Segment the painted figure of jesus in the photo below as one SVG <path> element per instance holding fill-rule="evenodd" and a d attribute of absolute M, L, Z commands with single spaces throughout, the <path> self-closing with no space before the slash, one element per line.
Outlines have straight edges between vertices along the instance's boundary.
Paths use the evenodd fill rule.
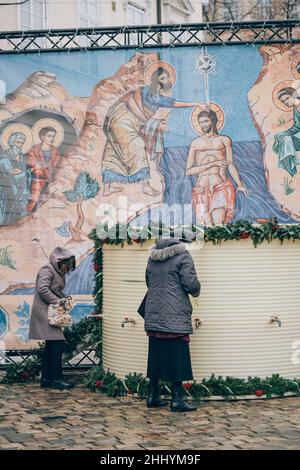
<path fill-rule="evenodd" d="M 241 181 L 236 167 L 233 161 L 232 143 L 230 137 L 219 134 L 217 126 L 218 122 L 217 114 L 212 110 L 204 110 L 199 113 L 197 118 L 201 135 L 191 142 L 187 163 L 186 175 L 198 175 L 196 185 L 193 189 L 193 202 L 195 206 L 197 223 L 208 225 L 217 224 L 226 224 L 232 219 L 235 208 L 236 191 L 248 195 L 248 191 L 243 185 Z M 237 190 L 235 191 L 234 187 L 226 172 L 229 171 L 237 186 Z"/>

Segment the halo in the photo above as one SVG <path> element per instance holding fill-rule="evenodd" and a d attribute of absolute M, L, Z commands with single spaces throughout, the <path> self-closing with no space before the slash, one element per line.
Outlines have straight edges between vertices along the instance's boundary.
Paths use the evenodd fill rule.
<path fill-rule="evenodd" d="M 221 106 L 213 102 L 210 102 L 208 106 L 206 103 L 201 104 L 201 105 L 194 108 L 191 114 L 190 120 L 191 124 L 191 125 L 195 131 L 201 134 L 203 134 L 203 132 L 198 121 L 198 117 L 199 113 L 203 111 L 207 111 L 209 109 L 215 112 L 217 116 L 218 120 L 217 125 L 217 129 L 218 131 L 222 129 L 224 125 L 225 119 L 225 114 Z"/>
<path fill-rule="evenodd" d="M 26 125 L 21 123 L 14 123 L 6 126 L 1 135 L 0 141 L 1 147 L 5 150 L 9 149 L 8 141 L 11 135 L 17 132 L 22 132 L 25 136 L 25 140 L 24 144 L 22 148 L 22 152 L 25 154 L 30 150 L 33 144 L 33 137 L 32 132 L 29 126 Z"/>
<path fill-rule="evenodd" d="M 272 99 L 275 106 L 282 111 L 289 112 L 291 112 L 291 108 L 287 106 L 279 100 L 278 96 L 278 92 L 284 88 L 287 87 L 292 87 L 293 81 L 294 80 L 286 80 L 277 84 L 274 88 L 272 94 Z"/>
<path fill-rule="evenodd" d="M 160 67 L 162 67 L 166 69 L 169 74 L 170 79 L 172 86 L 174 86 L 176 82 L 176 71 L 174 67 L 170 64 L 168 62 L 162 61 L 157 61 L 155 62 L 150 64 L 147 68 L 144 73 L 144 79 L 146 84 L 150 84 L 152 74 Z"/>
<path fill-rule="evenodd" d="M 39 120 L 33 125 L 32 130 L 34 142 L 35 144 L 39 144 L 41 141 L 39 137 L 39 131 L 44 127 L 49 127 L 47 126 L 53 127 L 56 131 L 56 135 L 53 144 L 57 149 L 61 144 L 64 138 L 64 131 L 63 127 L 57 120 L 50 118 L 44 118 Z"/>
<path fill-rule="evenodd" d="M 291 71 L 293 76 L 296 80 L 300 80 L 300 54 L 297 54 L 293 59 L 291 65 Z M 299 70 L 297 70 L 297 66 L 299 65 Z"/>

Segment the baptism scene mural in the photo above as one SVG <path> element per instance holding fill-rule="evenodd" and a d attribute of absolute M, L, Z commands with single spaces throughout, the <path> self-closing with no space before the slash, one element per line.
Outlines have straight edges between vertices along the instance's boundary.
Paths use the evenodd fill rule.
<path fill-rule="evenodd" d="M 298 223 L 300 219 L 299 176 L 300 129 L 300 45 L 278 45 L 254 47 L 241 46 L 237 47 L 192 47 L 148 50 L 144 52 L 129 50 L 108 50 L 66 53 L 2 55 L 0 63 L 0 76 L 6 92 L 0 108 L 0 340 L 24 347 L 27 342 L 28 323 L 36 273 L 55 246 L 66 246 L 75 253 L 79 268 L 71 274 L 68 291 L 75 299 L 73 318 L 78 321 L 94 309 L 91 298 L 94 282 L 92 255 L 93 246 L 87 235 L 96 225 L 110 217 L 112 207 L 127 210 L 126 219 L 133 224 L 147 224 L 150 219 L 168 224 L 183 223 L 181 207 L 186 206 L 192 221 L 198 224 L 227 224 L 243 218 L 254 223 L 274 216 L 282 223 Z M 176 206 L 171 214 L 166 206 Z"/>

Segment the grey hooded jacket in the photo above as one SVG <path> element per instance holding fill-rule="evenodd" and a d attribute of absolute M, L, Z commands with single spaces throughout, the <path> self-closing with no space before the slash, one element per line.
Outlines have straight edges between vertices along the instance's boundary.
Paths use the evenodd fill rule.
<path fill-rule="evenodd" d="M 50 326 L 48 322 L 48 304 L 56 304 L 60 298 L 64 297 L 63 290 L 65 283 L 65 277 L 58 269 L 58 262 L 74 256 L 71 252 L 61 247 L 57 247 L 52 252 L 50 256 L 50 262 L 43 266 L 38 273 L 36 280 L 36 290 L 31 311 L 31 319 L 29 333 L 29 339 L 42 340 L 64 340 L 64 335 L 61 329 L 53 326 Z"/>
<path fill-rule="evenodd" d="M 145 330 L 173 333 L 193 333 L 191 320 L 192 308 L 188 293 L 195 297 L 199 296 L 201 287 L 196 272 L 193 259 L 183 243 L 173 237 L 168 239 L 161 239 L 156 242 L 156 246 L 151 251 L 146 270 L 146 280 L 148 291 L 145 306 Z"/>

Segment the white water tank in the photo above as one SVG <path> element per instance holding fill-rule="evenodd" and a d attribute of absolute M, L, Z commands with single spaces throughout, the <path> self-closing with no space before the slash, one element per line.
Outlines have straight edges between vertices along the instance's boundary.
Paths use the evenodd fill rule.
<path fill-rule="evenodd" d="M 191 337 L 191 350 L 194 379 L 199 381 L 210 376 L 213 372 L 217 375 L 239 377 L 258 376 L 263 378 L 276 372 L 286 378 L 300 378 L 300 365 L 297 360 L 297 349 L 300 349 L 300 242 L 284 241 L 283 245 L 277 240 L 254 247 L 250 239 L 235 241 L 227 241 L 218 246 L 206 242 L 201 250 L 196 244 L 186 245 L 191 252 L 202 287 L 198 305 L 194 307 L 193 318 L 200 318 L 203 322 Z M 103 265 L 103 353 L 104 367 L 109 369 L 122 379 L 129 372 L 139 372 L 146 373 L 148 341 L 144 328 L 144 322 L 137 312 L 137 308 L 146 292 L 145 271 L 152 239 L 143 245 L 104 246 Z M 122 326 L 122 322 L 126 317 L 135 321 L 126 323 Z M 271 317 L 278 317 L 279 322 L 270 322 Z"/>

